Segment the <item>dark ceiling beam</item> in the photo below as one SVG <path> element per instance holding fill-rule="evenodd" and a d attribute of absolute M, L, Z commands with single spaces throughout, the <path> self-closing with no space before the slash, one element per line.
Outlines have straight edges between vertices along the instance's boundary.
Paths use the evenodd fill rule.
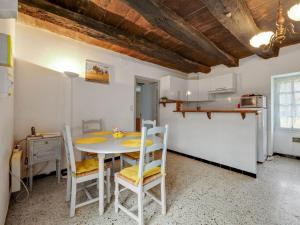
<path fill-rule="evenodd" d="M 278 56 L 279 50 L 278 45 L 271 49 L 267 51 L 263 51 L 262 49 L 258 48 L 253 48 L 249 42 L 252 37 L 262 31 L 257 27 L 257 26 L 247 5 L 244 0 L 201 0 L 206 6 L 210 12 L 222 25 L 246 47 L 252 52 L 263 58 L 269 58 Z"/>
<path fill-rule="evenodd" d="M 209 73 L 211 69 L 207 66 L 197 63 L 185 58 L 178 54 L 167 49 L 162 48 L 155 44 L 149 42 L 142 38 L 130 35 L 116 28 L 85 16 L 71 11 L 43 0 L 19 0 L 19 12 L 39 20 L 48 22 L 56 25 L 60 28 L 81 34 L 81 39 L 83 34 L 90 38 L 93 38 L 106 44 L 99 46 L 118 51 L 118 48 L 114 47 L 118 45 L 122 49 L 121 53 L 130 55 L 137 58 L 158 64 L 162 66 L 188 73 L 195 72 L 200 72 Z M 73 37 L 66 33 L 66 36 Z M 130 54 L 134 52 L 137 54 Z M 107 46 L 112 46 L 111 48 Z"/>
<path fill-rule="evenodd" d="M 207 55 L 207 57 L 213 56 L 217 61 L 228 66 L 238 66 L 238 59 L 230 55 L 219 48 L 203 34 L 192 26 L 181 17 L 158 1 L 150 0 L 124 0 L 131 7 L 139 13 L 150 23 L 155 27 L 160 29 L 164 31 L 176 39 L 181 41 L 188 46 L 192 46 L 196 50 L 202 53 Z"/>

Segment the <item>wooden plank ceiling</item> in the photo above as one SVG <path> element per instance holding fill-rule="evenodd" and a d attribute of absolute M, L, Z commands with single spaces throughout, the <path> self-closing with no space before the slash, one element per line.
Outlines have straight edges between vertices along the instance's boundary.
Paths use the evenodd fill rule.
<path fill-rule="evenodd" d="M 249 39 L 255 34 L 263 30 L 274 30 L 276 21 L 276 11 L 278 2 L 274 0 L 175 0 L 19 0 L 19 15 L 18 20 L 23 23 L 49 30 L 56 33 L 137 58 L 146 61 L 187 73 L 196 72 L 210 73 L 212 66 L 223 64 L 229 67 L 238 66 L 239 59 L 255 54 L 259 57 L 268 58 L 278 56 L 279 49 L 275 47 L 268 52 L 263 52 L 250 46 Z M 296 0 L 282 0 L 283 5 L 287 8 L 296 3 Z M 294 44 L 300 42 L 300 38 L 289 38 L 284 45 Z"/>

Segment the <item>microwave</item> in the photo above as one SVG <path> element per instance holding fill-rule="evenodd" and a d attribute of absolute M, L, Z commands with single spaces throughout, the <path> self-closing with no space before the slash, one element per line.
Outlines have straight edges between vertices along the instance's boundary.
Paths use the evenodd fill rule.
<path fill-rule="evenodd" d="M 266 108 L 266 96 L 258 95 L 254 95 L 252 96 L 245 96 L 241 97 L 240 102 L 240 107 L 243 108 Z"/>

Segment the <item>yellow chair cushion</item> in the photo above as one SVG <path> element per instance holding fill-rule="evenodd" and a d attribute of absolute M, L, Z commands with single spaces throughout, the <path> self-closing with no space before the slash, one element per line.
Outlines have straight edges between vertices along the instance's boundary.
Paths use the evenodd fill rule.
<path fill-rule="evenodd" d="M 97 132 L 92 132 L 88 133 L 89 135 L 96 136 L 110 135 L 114 133 L 111 131 L 99 131 Z"/>
<path fill-rule="evenodd" d="M 129 156 L 130 157 L 134 159 L 139 159 L 140 155 L 140 152 L 131 152 L 129 153 L 124 153 L 124 154 Z"/>
<path fill-rule="evenodd" d="M 128 139 L 130 140 L 125 140 L 121 142 L 121 145 L 124 147 L 132 147 L 130 148 L 136 147 L 140 147 L 141 143 L 141 139 Z M 148 146 L 152 145 L 153 143 L 153 141 L 149 139 L 147 139 L 145 145 Z"/>
<path fill-rule="evenodd" d="M 87 173 L 98 169 L 98 160 L 94 158 L 90 158 L 92 159 L 89 159 L 81 161 L 76 162 L 76 174 L 78 175 L 83 173 Z"/>
<path fill-rule="evenodd" d="M 105 142 L 107 139 L 108 138 L 100 137 L 83 137 L 85 138 L 80 138 L 75 140 L 75 144 L 93 144 Z"/>
<path fill-rule="evenodd" d="M 136 184 L 138 184 L 139 180 L 138 179 L 138 175 L 139 165 L 135 165 L 130 167 L 124 168 L 124 169 L 120 171 L 120 175 L 132 181 Z M 143 177 L 144 179 L 157 174 L 160 174 L 160 167 L 153 167 L 155 168 L 151 168 L 151 169 L 144 172 L 144 176 Z"/>
<path fill-rule="evenodd" d="M 140 137 L 141 136 L 141 132 L 125 132 L 125 136 L 128 137 Z"/>

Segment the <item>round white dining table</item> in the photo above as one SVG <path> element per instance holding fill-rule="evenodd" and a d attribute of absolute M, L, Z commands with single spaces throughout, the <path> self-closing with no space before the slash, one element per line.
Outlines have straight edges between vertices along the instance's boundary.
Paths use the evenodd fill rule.
<path fill-rule="evenodd" d="M 133 148 L 129 147 L 125 147 L 121 145 L 121 142 L 128 139 L 138 139 L 141 137 L 126 137 L 117 139 L 113 138 L 111 134 L 109 135 L 101 135 L 107 139 L 105 142 L 93 144 L 77 144 L 75 145 L 76 149 L 83 152 L 95 153 L 98 155 L 99 165 L 99 169 L 98 167 L 99 173 L 99 214 L 103 216 L 104 210 L 104 163 L 105 155 L 108 154 L 117 154 L 133 152 L 139 151 L 140 149 L 139 147 L 135 147 Z"/>

